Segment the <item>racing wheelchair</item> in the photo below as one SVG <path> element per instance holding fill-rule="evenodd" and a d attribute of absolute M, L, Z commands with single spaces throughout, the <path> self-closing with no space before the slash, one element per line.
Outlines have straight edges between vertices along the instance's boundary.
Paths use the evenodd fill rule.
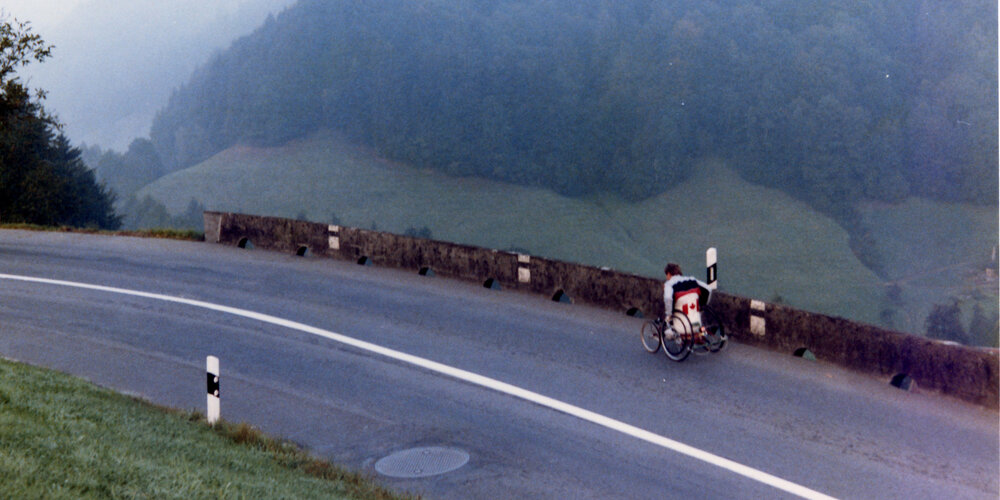
<path fill-rule="evenodd" d="M 665 320 L 659 317 L 645 321 L 641 328 L 641 338 L 644 349 L 650 353 L 656 353 L 661 347 L 668 358 L 678 362 L 683 361 L 693 352 L 698 354 L 717 353 L 725 347 L 728 339 L 724 327 L 716 313 L 710 308 L 698 297 L 687 296 L 676 301 L 674 312 Z"/>

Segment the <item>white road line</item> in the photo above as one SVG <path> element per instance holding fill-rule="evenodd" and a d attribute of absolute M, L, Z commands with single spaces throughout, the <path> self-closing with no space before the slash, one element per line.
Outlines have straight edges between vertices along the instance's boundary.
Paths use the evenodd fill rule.
<path fill-rule="evenodd" d="M 0 279 L 77 288 L 132 296 L 187 305 L 247 318 L 319 336 L 340 343 L 397 360 L 522 399 L 578 418 L 685 455 L 792 494 L 808 499 L 827 499 L 834 498 L 805 487 L 750 467 L 588 410 L 509 384 L 484 376 L 322 329 L 269 315 L 197 300 L 126 289 L 75 282 L 16 275 L 0 274 Z"/>

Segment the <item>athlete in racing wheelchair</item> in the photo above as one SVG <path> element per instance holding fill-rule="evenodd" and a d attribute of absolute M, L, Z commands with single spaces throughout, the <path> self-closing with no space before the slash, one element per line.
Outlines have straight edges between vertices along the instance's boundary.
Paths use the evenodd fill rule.
<path fill-rule="evenodd" d="M 679 265 L 675 263 L 670 263 L 665 267 L 664 298 L 664 315 L 644 324 L 642 334 L 644 347 L 650 352 L 655 352 L 662 346 L 667 356 L 676 361 L 683 361 L 692 351 L 703 352 L 719 352 L 727 341 L 724 329 L 716 316 L 707 306 L 712 294 L 711 288 L 706 283 L 689 276 L 684 276 Z"/>
<path fill-rule="evenodd" d="M 681 312 L 692 326 L 701 324 L 701 312 L 710 300 L 711 296 L 711 290 L 707 284 L 691 276 L 684 276 L 679 265 L 671 262 L 667 264 L 664 270 L 665 275 L 664 290 L 664 319 L 675 317 L 674 312 Z M 665 333 L 669 339 L 684 332 L 686 327 L 681 324 L 683 320 L 677 318 L 667 323 L 667 329 Z"/>

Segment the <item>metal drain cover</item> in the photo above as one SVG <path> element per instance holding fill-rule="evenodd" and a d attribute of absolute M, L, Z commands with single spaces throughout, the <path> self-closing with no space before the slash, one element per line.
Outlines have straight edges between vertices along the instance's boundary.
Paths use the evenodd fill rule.
<path fill-rule="evenodd" d="M 377 461 L 375 465 L 376 471 L 383 475 L 400 478 L 419 478 L 443 474 L 460 468 L 469 461 L 468 453 L 455 449 L 439 447 L 420 447 L 394 453 Z"/>

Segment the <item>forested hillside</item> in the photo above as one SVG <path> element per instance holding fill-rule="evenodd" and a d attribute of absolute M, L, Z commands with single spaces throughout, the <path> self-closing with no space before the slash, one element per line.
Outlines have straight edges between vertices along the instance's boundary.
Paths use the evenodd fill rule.
<path fill-rule="evenodd" d="M 843 215 L 850 202 L 865 199 L 897 201 L 911 194 L 942 200 L 997 203 L 997 5 L 983 0 L 891 2 L 832 2 L 825 0 L 741 0 L 733 3 L 698 0 L 447 0 L 303 0 L 205 64 L 170 100 L 154 121 L 150 136 L 167 172 L 187 167 L 235 144 L 276 145 L 324 127 L 338 130 L 392 158 L 458 175 L 475 175 L 549 188 L 570 196 L 608 190 L 635 199 L 650 196 L 685 178 L 692 159 L 709 156 L 725 157 L 749 180 L 781 188 L 833 215 Z"/>

